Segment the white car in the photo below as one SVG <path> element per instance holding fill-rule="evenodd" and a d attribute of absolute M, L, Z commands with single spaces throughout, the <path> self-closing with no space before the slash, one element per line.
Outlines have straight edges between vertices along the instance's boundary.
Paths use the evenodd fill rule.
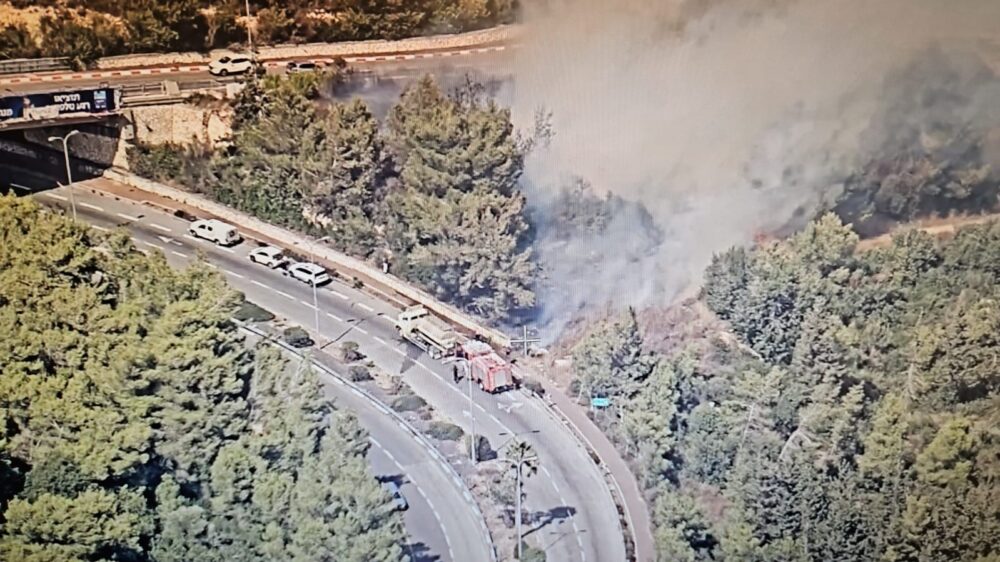
<path fill-rule="evenodd" d="M 249 254 L 250 261 L 259 264 L 264 265 L 273 269 L 278 268 L 288 263 L 288 259 L 284 256 L 283 251 L 279 248 L 268 246 L 253 249 Z"/>
<path fill-rule="evenodd" d="M 242 238 L 236 228 L 231 225 L 215 219 L 210 219 L 206 220 L 197 220 L 193 222 L 189 228 L 189 232 L 193 237 L 200 238 L 211 241 L 219 245 L 228 246 L 236 244 L 242 240 Z"/>
<path fill-rule="evenodd" d="M 249 57 L 243 56 L 225 56 L 209 63 L 209 73 L 213 75 L 220 76 L 243 74 L 250 72 L 253 68 L 253 62 Z"/>
<path fill-rule="evenodd" d="M 287 271 L 292 277 L 307 284 L 317 286 L 330 282 L 332 279 L 324 268 L 316 264 L 308 262 L 298 262 L 288 267 Z"/>
<path fill-rule="evenodd" d="M 313 72 L 320 70 L 320 65 L 313 61 L 292 61 L 286 64 L 286 72 L 290 74 L 298 73 Z"/>

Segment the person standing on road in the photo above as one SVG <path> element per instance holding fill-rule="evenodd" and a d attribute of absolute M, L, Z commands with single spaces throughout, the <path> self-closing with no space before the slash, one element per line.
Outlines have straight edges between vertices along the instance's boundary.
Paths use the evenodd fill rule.
<path fill-rule="evenodd" d="M 458 369 L 457 364 L 453 364 L 452 373 L 453 371 L 453 380 L 456 385 L 459 381 Z"/>

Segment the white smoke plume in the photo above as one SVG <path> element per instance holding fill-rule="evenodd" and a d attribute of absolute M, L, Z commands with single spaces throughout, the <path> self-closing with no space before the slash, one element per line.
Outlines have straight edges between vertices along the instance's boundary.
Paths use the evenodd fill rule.
<path fill-rule="evenodd" d="M 893 73 L 933 47 L 1000 54 L 995 41 L 1000 27 L 1000 0 L 740 0 L 695 2 L 680 0 L 551 0 L 526 5 L 527 41 L 516 53 L 511 90 L 504 93 L 516 119 L 526 124 L 540 107 L 551 111 L 555 135 L 547 149 L 535 152 L 527 167 L 528 194 L 557 190 L 579 175 L 599 192 L 606 191 L 646 205 L 664 238 L 654 255 L 640 263 L 615 251 L 629 225 L 603 238 L 584 240 L 589 254 L 603 261 L 582 268 L 562 263 L 581 253 L 565 249 L 545 257 L 554 284 L 573 288 L 574 298 L 543 294 L 543 321 L 560 326 L 584 304 L 664 304 L 695 285 L 713 253 L 751 240 L 754 233 L 782 227 L 799 215 L 808 218 L 821 200 L 836 190 L 836 182 L 862 159 L 863 138 L 871 139 L 872 121 L 887 101 L 883 96 Z"/>

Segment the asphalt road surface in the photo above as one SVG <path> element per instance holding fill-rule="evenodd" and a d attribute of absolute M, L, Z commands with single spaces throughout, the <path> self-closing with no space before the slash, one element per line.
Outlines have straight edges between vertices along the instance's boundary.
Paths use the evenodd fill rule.
<path fill-rule="evenodd" d="M 453 384 L 449 366 L 434 361 L 397 337 L 391 320 L 398 311 L 386 303 L 337 281 L 318 290 L 319 341 L 325 346 L 351 340 L 382 369 L 401 374 L 413 389 L 439 412 L 468 431 L 485 435 L 495 449 L 517 435 L 533 445 L 540 459 L 540 472 L 526 481 L 526 509 L 533 514 L 524 527 L 526 535 L 546 549 L 550 561 L 598 562 L 624 560 L 625 552 L 616 509 L 600 471 L 568 431 L 540 405 L 516 391 L 496 396 L 473 390 L 471 404 L 465 383 Z M 142 250 L 162 253 L 170 263 L 179 267 L 199 258 L 207 261 L 227 277 L 233 287 L 245 293 L 250 300 L 315 333 L 316 312 L 311 288 L 276 271 L 250 263 L 246 256 L 253 246 L 246 242 L 233 248 L 223 248 L 187 235 L 187 222 L 147 205 L 95 195 L 79 183 L 75 189 L 78 217 L 99 229 L 126 227 Z M 437 509 L 446 530 L 468 524 L 469 511 L 457 504 Z M 36 195 L 42 203 L 68 210 L 68 195 L 64 188 Z M 408 528 L 415 537 L 429 545 L 435 543 L 433 536 L 422 536 L 429 530 Z M 451 538 L 458 560 L 478 560 L 482 558 L 460 554 L 454 544 L 458 531 L 445 533 Z M 22 173 L 17 184 L 28 187 L 39 180 Z M 396 455 L 395 444 L 382 443 Z M 96 187 L 108 179 L 90 180 Z M 407 477 L 415 477 L 405 465 Z"/>

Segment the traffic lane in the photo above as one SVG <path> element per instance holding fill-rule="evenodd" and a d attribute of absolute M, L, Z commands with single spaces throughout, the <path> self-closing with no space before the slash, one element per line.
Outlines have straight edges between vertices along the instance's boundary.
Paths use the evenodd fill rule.
<path fill-rule="evenodd" d="M 383 61 L 349 62 L 349 66 L 359 76 L 379 76 L 389 80 L 407 80 L 427 74 L 459 76 L 469 74 L 476 76 L 489 76 L 496 72 L 509 74 L 512 62 L 512 50 L 505 51 L 415 59 L 403 61 Z M 129 74 L 124 70 L 119 76 L 86 77 L 72 78 L 73 74 L 82 75 L 87 73 L 66 73 L 64 79 L 13 83 L 0 83 L 0 91 L 4 95 L 26 94 L 74 89 L 93 88 L 107 86 L 126 86 L 155 85 L 167 80 L 176 82 L 181 86 L 198 82 L 235 80 L 237 76 L 219 77 L 209 73 L 206 66 L 205 70 L 168 72 L 153 74 Z M 285 74 L 284 63 L 267 69 L 268 74 Z"/>
<path fill-rule="evenodd" d="M 374 467 L 379 475 L 394 477 L 405 475 L 401 483 L 404 495 L 412 506 L 404 516 L 407 530 L 413 539 L 411 546 L 427 554 L 431 553 L 447 560 L 487 560 L 490 552 L 482 539 L 482 532 L 458 488 L 445 470 L 423 452 L 407 433 L 390 421 L 378 419 L 382 415 L 346 391 L 336 393 L 337 402 L 358 415 L 359 420 L 377 442 L 374 462 L 381 463 Z M 129 228 L 141 251 L 159 250 L 173 267 L 184 267 L 197 257 L 197 250 L 183 245 L 166 244 L 150 231 L 136 231 L 136 226 L 143 225 L 144 214 L 130 208 L 125 208 L 112 214 L 103 209 L 97 210 L 95 205 L 82 196 L 77 198 L 78 217 L 100 231 L 108 231 L 120 227 Z M 43 195 L 50 206 L 54 206 L 69 214 L 68 194 L 50 192 Z"/>
<path fill-rule="evenodd" d="M 593 466 L 592 462 L 563 428 L 531 402 L 525 402 L 523 407 L 497 412 L 503 398 L 484 394 L 476 390 L 473 394 L 477 429 L 496 445 L 510 435 L 536 430 L 540 432 L 523 436 L 535 445 L 545 470 L 526 484 L 529 495 L 528 508 L 548 515 L 558 526 L 568 520 L 576 539 L 561 540 L 549 550 L 554 559 L 618 559 L 625 549 L 619 540 L 590 539 L 595 536 L 608 536 L 608 529 L 617 529 L 617 513 L 609 498 L 601 502 L 603 484 L 596 470 L 579 470 L 581 466 Z M 379 365 L 397 365 L 402 375 L 414 368 L 428 376 L 407 376 L 411 386 L 437 408 L 470 431 L 471 421 L 465 394 L 450 382 L 450 368 L 433 361 L 397 340 L 391 324 L 391 316 L 372 314 L 362 308 L 365 299 L 373 298 L 344 285 L 335 289 L 319 290 L 322 334 L 334 342 L 352 339 Z M 311 301 L 312 288 L 257 265 L 235 254 L 246 249 L 219 248 L 207 242 L 194 241 L 202 245 L 206 256 L 232 277 L 231 282 L 259 304 L 281 312 L 304 326 L 312 327 L 315 313 Z M 130 202 L 114 202 L 136 208 L 134 228 L 153 228 L 173 223 L 170 234 L 176 235 L 187 223 L 164 213 Z M 150 231 L 139 242 L 185 258 L 184 252 L 149 241 Z M 602 520 L 594 520 L 591 505 L 605 503 Z M 148 225 L 137 216 L 147 209 L 157 216 L 159 224 L 146 217 Z M 558 482 L 577 482 L 571 488 Z M 608 558 L 601 554 L 608 551 L 614 553 Z M 118 212 L 118 216 L 129 217 L 128 213 Z"/>

